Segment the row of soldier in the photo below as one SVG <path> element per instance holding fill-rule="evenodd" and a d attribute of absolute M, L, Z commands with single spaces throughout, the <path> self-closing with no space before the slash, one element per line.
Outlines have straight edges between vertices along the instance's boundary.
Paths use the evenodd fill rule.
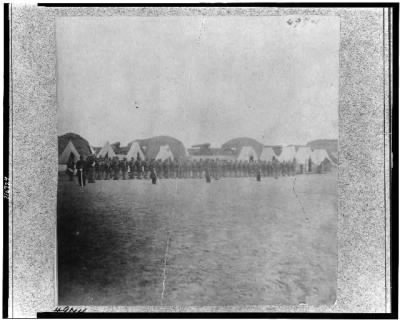
<path fill-rule="evenodd" d="M 88 176 L 89 182 L 94 182 L 94 180 L 145 179 L 151 178 L 152 174 L 159 178 L 176 178 L 180 179 L 189 178 L 202 178 L 208 175 L 215 179 L 230 177 L 253 177 L 258 176 L 269 177 L 288 176 L 296 174 L 296 160 L 290 161 L 279 161 L 275 158 L 270 161 L 240 161 L 214 159 L 198 160 L 172 160 L 168 159 L 164 160 L 149 160 L 141 159 L 139 155 L 135 158 L 121 160 L 117 157 L 111 158 L 97 158 L 93 156 L 89 156 L 86 161 L 82 158 L 76 163 L 76 168 L 82 171 L 82 175 Z M 75 168 L 75 164 L 72 159 L 67 166 L 67 172 L 72 173 Z"/>

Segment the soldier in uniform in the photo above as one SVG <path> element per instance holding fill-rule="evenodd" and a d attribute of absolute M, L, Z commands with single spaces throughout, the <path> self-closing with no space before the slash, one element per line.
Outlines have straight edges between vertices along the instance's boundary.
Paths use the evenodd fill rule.
<path fill-rule="evenodd" d="M 176 163 L 175 164 L 176 175 L 178 179 L 180 179 L 182 174 L 182 161 L 181 159 L 177 159 Z"/>
<path fill-rule="evenodd" d="M 77 171 L 78 179 L 79 184 L 81 187 L 86 185 L 86 180 L 87 166 L 86 161 L 85 161 L 83 156 L 80 156 L 80 160 L 77 161 L 76 166 Z"/>
<path fill-rule="evenodd" d="M 176 180 L 179 176 L 179 163 L 178 159 L 175 159 L 173 162 L 174 177 Z"/>
<path fill-rule="evenodd" d="M 296 159 L 294 157 L 293 160 L 291 164 L 292 168 L 291 168 L 292 170 L 291 171 L 293 176 L 296 175 L 297 163 Z"/>
<path fill-rule="evenodd" d="M 272 169 L 273 175 L 275 179 L 278 179 L 279 171 L 279 163 L 275 157 L 273 157 L 272 164 Z"/>
<path fill-rule="evenodd" d="M 197 178 L 198 177 L 198 173 L 199 169 L 198 166 L 198 162 L 195 158 L 192 163 L 192 168 L 193 178 Z"/>
<path fill-rule="evenodd" d="M 269 161 L 267 163 L 267 175 L 268 177 L 272 177 L 272 163 L 273 162 Z"/>
<path fill-rule="evenodd" d="M 74 159 L 74 155 L 72 154 L 68 161 L 67 165 L 67 169 L 66 172 L 69 177 L 69 181 L 73 181 L 73 178 L 75 166 Z"/>
<path fill-rule="evenodd" d="M 129 169 L 129 178 L 132 179 L 134 178 L 134 159 L 132 156 L 128 163 Z"/>
<path fill-rule="evenodd" d="M 150 167 L 150 178 L 152 182 L 152 184 L 156 184 L 157 182 L 157 177 L 156 170 L 153 164 L 151 164 Z"/>
<path fill-rule="evenodd" d="M 127 170 L 128 172 L 128 166 L 126 158 L 124 158 L 120 163 L 120 169 L 122 173 L 122 176 L 123 180 L 126 180 Z"/>
<path fill-rule="evenodd" d="M 189 172 L 189 178 L 194 178 L 195 176 L 195 171 L 194 173 L 195 167 L 193 161 L 194 160 L 189 159 L 189 164 L 188 168 Z"/>
<path fill-rule="evenodd" d="M 201 158 L 198 163 L 198 177 L 201 179 L 203 176 L 204 166 L 204 162 Z"/>
<path fill-rule="evenodd" d="M 148 160 L 143 159 L 142 161 L 142 165 L 143 175 L 144 179 L 147 179 L 149 175 L 149 167 L 148 169 L 149 164 Z"/>
<path fill-rule="evenodd" d="M 135 169 L 136 177 L 137 179 L 141 179 L 142 177 L 142 173 L 141 162 L 140 157 L 138 158 L 137 156 L 135 163 Z"/>
<path fill-rule="evenodd" d="M 95 178 L 96 180 L 100 180 L 100 162 L 98 158 L 94 158 L 95 164 Z"/>
<path fill-rule="evenodd" d="M 222 177 L 223 169 L 223 161 L 219 159 L 216 160 L 217 175 L 217 179 L 220 179 Z"/>
<path fill-rule="evenodd" d="M 211 173 L 212 167 L 211 162 L 208 158 L 204 166 L 205 170 L 205 174 L 206 182 L 209 183 L 211 182 Z"/>
<path fill-rule="evenodd" d="M 154 166 L 156 174 L 158 179 L 161 179 L 162 177 L 162 167 L 161 160 L 159 159 L 154 161 Z"/>
<path fill-rule="evenodd" d="M 168 179 L 168 160 L 166 159 L 162 161 L 162 165 L 163 177 L 166 179 Z"/>
<path fill-rule="evenodd" d="M 118 180 L 119 178 L 119 173 L 120 169 L 119 165 L 119 161 L 118 157 L 114 157 L 113 161 L 112 162 L 113 178 L 114 180 Z"/>
<path fill-rule="evenodd" d="M 97 158 L 96 161 L 98 164 L 98 171 L 97 180 L 102 180 L 104 179 L 103 175 L 104 167 L 103 160 L 100 156 L 100 158 Z"/>
<path fill-rule="evenodd" d="M 247 164 L 245 160 L 243 161 L 242 162 L 242 176 L 246 177 L 247 175 Z"/>
<path fill-rule="evenodd" d="M 182 160 L 181 167 L 181 172 L 182 178 L 187 178 L 187 160 Z"/>
<path fill-rule="evenodd" d="M 266 177 L 266 168 L 267 164 L 265 160 L 263 160 L 260 162 L 261 172 L 262 176 L 265 177 Z"/>
<path fill-rule="evenodd" d="M 261 164 L 258 160 L 255 164 L 255 171 L 256 175 L 256 179 L 259 183 L 261 180 Z"/>
<path fill-rule="evenodd" d="M 257 172 L 257 168 L 256 170 L 257 165 L 256 161 L 258 160 L 252 160 L 250 161 L 249 162 L 250 176 L 256 176 Z"/>
<path fill-rule="evenodd" d="M 95 161 L 93 156 L 91 155 L 89 155 L 86 162 L 87 163 L 88 173 L 88 182 L 91 183 L 95 183 Z"/>
<path fill-rule="evenodd" d="M 108 180 L 109 176 L 108 178 L 109 168 L 109 159 L 107 158 L 105 158 L 103 162 L 104 176 L 104 180 Z"/>

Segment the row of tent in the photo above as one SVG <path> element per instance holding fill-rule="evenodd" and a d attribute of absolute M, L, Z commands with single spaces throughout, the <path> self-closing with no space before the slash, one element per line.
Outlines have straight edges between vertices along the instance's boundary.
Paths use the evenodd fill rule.
<path fill-rule="evenodd" d="M 91 154 L 95 154 L 99 158 L 113 158 L 115 157 L 131 159 L 132 158 L 137 159 L 139 156 L 141 160 L 146 158 L 138 142 L 133 142 L 130 147 L 128 152 L 126 155 L 122 155 L 116 154 L 114 150 L 108 141 L 101 149 L 97 154 L 93 150 Z M 75 147 L 71 139 L 61 154 L 59 158 L 59 164 L 65 164 L 68 162 L 72 155 L 76 162 L 80 158 L 80 154 Z M 159 150 L 155 158 L 157 160 L 164 160 L 169 159 L 174 160 L 174 156 L 169 146 L 170 145 L 163 145 L 159 147 Z"/>
<path fill-rule="evenodd" d="M 122 157 L 128 159 L 132 158 L 136 159 L 140 157 L 141 160 L 146 158 L 138 142 L 132 142 L 128 152 L 126 155 L 119 155 L 115 153 L 115 152 L 108 141 L 99 152 L 96 156 L 98 157 L 105 158 Z M 164 160 L 169 159 L 174 160 L 174 156 L 169 145 L 161 145 L 157 154 L 155 157 L 156 160 Z"/>
<path fill-rule="evenodd" d="M 331 158 L 325 149 L 317 149 L 313 150 L 309 147 L 305 146 L 296 148 L 295 146 L 282 147 L 282 151 L 278 156 L 274 151 L 272 147 L 264 147 L 259 157 L 253 147 L 249 146 L 243 146 L 236 160 L 249 160 L 271 161 L 275 158 L 277 160 L 281 162 L 286 161 L 293 161 L 294 159 L 299 163 L 305 163 L 310 160 L 315 164 L 319 165 L 326 160 L 334 164 L 335 163 Z"/>
<path fill-rule="evenodd" d="M 272 147 L 264 147 L 260 155 L 255 150 L 252 146 L 243 146 L 236 157 L 231 160 L 246 161 L 256 160 L 265 161 L 272 161 L 274 158 L 280 162 L 296 160 L 298 164 L 305 164 L 311 160 L 314 164 L 318 165 L 326 160 L 333 164 L 335 164 L 325 149 L 312 149 L 306 146 L 297 148 L 293 146 L 283 147 L 281 153 L 277 155 Z M 109 142 L 107 142 L 96 154 L 97 157 L 107 158 L 113 158 L 115 157 L 131 159 L 132 158 L 137 159 L 138 155 L 142 159 L 146 158 L 142 149 L 138 142 L 132 142 L 128 152 L 126 155 L 117 155 Z M 60 164 L 66 164 L 73 153 L 75 161 L 79 159 L 80 155 L 71 140 L 70 140 L 60 156 L 59 161 Z M 169 145 L 160 145 L 158 152 L 155 157 L 156 160 L 176 159 Z M 93 150 L 91 154 L 95 154 Z"/>

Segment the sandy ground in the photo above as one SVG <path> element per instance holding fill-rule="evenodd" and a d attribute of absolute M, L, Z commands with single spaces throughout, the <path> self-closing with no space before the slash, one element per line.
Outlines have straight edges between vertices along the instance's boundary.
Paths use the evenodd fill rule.
<path fill-rule="evenodd" d="M 259 182 L 252 178 L 228 178 L 207 184 L 202 180 L 161 180 L 158 185 L 152 185 L 149 180 L 101 181 L 87 185 L 82 193 L 78 184 L 60 177 L 58 196 L 59 304 L 74 305 L 152 305 L 213 306 L 282 304 L 287 305 L 305 303 L 314 305 L 334 304 L 336 297 L 337 241 L 337 211 L 336 172 L 326 174 L 300 175 L 278 179 L 266 178 Z"/>

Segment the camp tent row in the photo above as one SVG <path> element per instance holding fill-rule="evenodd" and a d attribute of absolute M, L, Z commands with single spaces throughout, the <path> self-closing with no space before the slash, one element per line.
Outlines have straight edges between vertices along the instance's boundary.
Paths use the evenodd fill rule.
<path fill-rule="evenodd" d="M 307 166 L 310 159 L 314 165 L 319 165 L 326 160 L 335 165 L 335 162 L 331 159 L 329 155 L 325 149 L 317 149 L 313 150 L 309 147 L 303 146 L 297 148 L 293 146 L 289 146 L 287 147 L 283 147 L 280 156 L 276 155 L 272 147 L 264 147 L 260 156 L 258 160 L 265 161 L 272 161 L 274 157 L 279 161 L 293 161 L 294 158 L 298 165 L 303 165 Z M 246 152 L 241 151 L 240 156 L 245 157 L 245 160 L 249 160 L 249 152 L 247 149 Z M 253 160 L 257 160 L 256 155 Z M 238 157 L 238 161 L 242 159 Z"/>
<path fill-rule="evenodd" d="M 294 146 L 283 147 L 280 156 L 276 155 L 272 147 L 264 147 L 259 157 L 253 147 L 249 146 L 244 146 L 241 149 L 237 158 L 238 161 L 251 160 L 272 161 L 274 157 L 280 161 L 291 161 L 295 158 L 299 166 L 300 165 L 308 166 L 310 158 L 314 165 L 320 165 L 323 161 L 328 160 L 330 163 L 335 164 L 325 149 L 317 149 L 313 150 L 309 147 L 298 147 L 297 152 Z M 59 157 L 59 164 L 66 164 L 72 156 L 75 162 L 79 159 L 80 155 L 70 139 L 67 145 Z M 133 142 L 126 156 L 127 160 L 132 158 L 137 159 L 139 155 L 142 160 L 146 158 L 138 142 Z M 169 145 L 161 145 L 155 159 L 163 161 L 167 159 L 174 160 L 174 156 Z M 96 156 L 101 157 L 105 157 L 112 158 L 117 156 L 109 142 L 106 143 Z"/>
<path fill-rule="evenodd" d="M 96 156 L 104 158 L 106 157 L 111 158 L 118 156 L 120 159 L 125 158 L 129 160 L 133 158 L 136 160 L 140 157 L 142 160 L 146 158 L 138 142 L 134 141 L 131 145 L 129 150 L 126 156 L 124 155 L 117 155 L 114 151 L 112 147 L 109 142 L 106 143 Z M 169 145 L 161 145 L 157 154 L 155 158 L 157 160 L 161 160 L 163 161 L 167 159 L 174 160 L 174 156 Z"/>

